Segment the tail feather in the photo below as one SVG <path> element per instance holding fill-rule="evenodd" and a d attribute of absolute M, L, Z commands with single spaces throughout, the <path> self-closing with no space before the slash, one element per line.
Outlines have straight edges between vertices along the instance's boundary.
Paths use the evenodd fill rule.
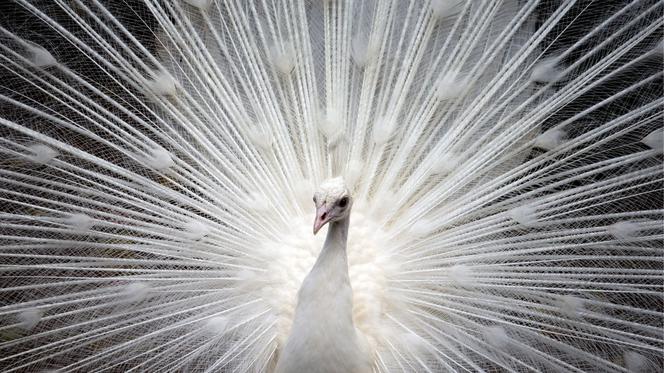
<path fill-rule="evenodd" d="M 312 184 L 340 173 L 353 188 L 354 208 L 348 251 L 357 327 L 368 336 L 377 371 L 648 371 L 661 365 L 662 199 L 662 34 L 664 4 L 651 0 L 625 2 L 531 1 L 147 1 L 122 3 L 55 0 L 51 3 L 19 0 L 4 13 L 17 18 L 0 26 L 0 240 L 1 246 L 0 364 L 5 372 L 60 368 L 64 371 L 261 371 L 272 370 L 290 328 L 298 288 L 323 243 L 310 233 Z"/>

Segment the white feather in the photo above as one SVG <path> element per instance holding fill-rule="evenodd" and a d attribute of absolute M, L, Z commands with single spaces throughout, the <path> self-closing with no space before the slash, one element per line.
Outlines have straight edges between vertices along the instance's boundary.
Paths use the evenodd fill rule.
<path fill-rule="evenodd" d="M 363 166 L 362 162 L 355 160 L 350 160 L 347 166 L 346 170 L 345 179 L 348 184 L 353 189 L 361 179 L 362 176 Z"/>
<path fill-rule="evenodd" d="M 466 265 L 462 264 L 455 264 L 447 269 L 447 274 L 451 282 L 455 286 L 464 287 L 473 286 L 473 273 L 471 268 Z"/>
<path fill-rule="evenodd" d="M 648 366 L 650 365 L 647 359 L 642 355 L 634 351 L 624 351 L 624 364 L 627 371 L 631 373 L 644 372 L 648 371 L 650 367 Z"/>
<path fill-rule="evenodd" d="M 183 1 L 198 9 L 203 11 L 208 9 L 210 6 L 213 0 L 185 0 Z"/>
<path fill-rule="evenodd" d="M 175 164 L 173 157 L 169 151 L 158 145 L 156 145 L 145 155 L 142 158 L 145 164 L 149 167 L 162 172 L 172 168 Z"/>
<path fill-rule="evenodd" d="M 454 152 L 450 152 L 441 154 L 435 162 L 432 169 L 432 173 L 440 175 L 447 175 L 453 172 L 459 168 L 461 160 L 460 156 Z"/>
<path fill-rule="evenodd" d="M 553 128 L 544 132 L 535 138 L 535 146 L 542 149 L 547 150 L 551 150 L 563 144 L 566 139 L 567 141 L 567 135 L 565 131 L 561 129 L 557 128 Z"/>
<path fill-rule="evenodd" d="M 199 240 L 203 238 L 210 233 L 211 229 L 208 225 L 201 221 L 195 220 L 190 220 L 184 224 L 185 238 L 193 240 Z"/>
<path fill-rule="evenodd" d="M 207 332 L 213 335 L 218 337 L 222 335 L 226 332 L 229 325 L 230 321 L 228 317 L 220 316 L 216 316 L 206 320 L 204 328 L 205 328 Z"/>
<path fill-rule="evenodd" d="M 89 230 L 93 227 L 94 223 L 94 219 L 86 214 L 80 213 L 74 213 L 69 216 L 64 220 L 65 224 L 69 225 L 74 231 L 79 232 L 84 232 Z"/>
<path fill-rule="evenodd" d="M 436 96 L 441 100 L 448 100 L 456 98 L 462 95 L 469 85 L 467 78 L 463 77 L 461 72 L 456 70 L 449 71 L 442 76 L 438 82 L 436 88 Z"/>
<path fill-rule="evenodd" d="M 557 81 L 561 76 L 562 72 L 559 66 L 559 60 L 554 57 L 550 57 L 539 60 L 532 70 L 530 78 L 532 81 L 542 83 L 549 83 Z"/>
<path fill-rule="evenodd" d="M 644 137 L 641 141 L 649 147 L 654 150 L 660 152 L 664 152 L 664 130 L 660 128 L 651 132 L 651 133 Z"/>
<path fill-rule="evenodd" d="M 258 127 L 259 126 L 250 127 L 247 131 L 247 134 L 249 138 L 253 143 L 256 147 L 264 151 L 266 151 L 270 149 L 272 145 L 273 141 L 272 136 L 269 131 Z"/>
<path fill-rule="evenodd" d="M 638 236 L 640 230 L 639 223 L 632 221 L 621 221 L 613 224 L 607 228 L 609 233 L 617 239 L 624 241 L 632 239 Z"/>
<path fill-rule="evenodd" d="M 41 320 L 43 315 L 43 311 L 37 308 L 32 307 L 27 309 L 22 310 L 18 315 L 18 320 L 22 329 L 26 331 L 31 331 Z"/>
<path fill-rule="evenodd" d="M 322 134 L 326 137 L 329 143 L 336 143 L 343 135 L 344 128 L 343 123 L 343 118 L 342 114 L 340 110 L 331 108 L 332 109 L 328 109 L 323 117 L 320 121 L 320 130 Z"/>
<path fill-rule="evenodd" d="M 15 0 L 0 30 L 0 254 L 3 303 L 0 309 L 0 365 L 5 372 L 30 372 L 49 367 L 65 371 L 272 372 L 284 356 L 295 356 L 292 372 L 368 370 L 374 372 L 614 372 L 654 370 L 661 359 L 662 209 L 662 142 L 661 53 L 662 3 L 646 0 L 622 2 L 536 1 L 384 0 L 346 1 L 144 0 L 137 2 Z M 337 266 L 320 266 L 306 282 L 325 244 L 326 227 L 313 237 L 313 186 L 342 174 L 353 202 L 345 257 L 337 254 Z M 305 343 L 286 349 L 290 336 Z"/>
<path fill-rule="evenodd" d="M 504 350 L 508 345 L 510 340 L 505 330 L 502 326 L 495 325 L 484 328 L 482 333 L 485 341 L 493 347 L 497 348 L 499 350 Z"/>
<path fill-rule="evenodd" d="M 373 140 L 376 146 L 382 146 L 386 144 L 391 138 L 396 127 L 396 123 L 392 120 L 387 118 L 380 118 L 374 125 L 372 135 Z"/>
<path fill-rule="evenodd" d="M 292 71 L 295 65 L 295 59 L 296 57 L 294 48 L 290 42 L 284 42 L 282 43 L 276 44 L 270 47 L 269 52 L 269 57 L 272 64 L 278 72 L 285 75 L 289 75 Z"/>
<path fill-rule="evenodd" d="M 534 206 L 530 205 L 523 205 L 512 208 L 507 212 L 510 218 L 519 224 L 527 227 L 534 225 L 537 221 L 537 210 Z"/>
<path fill-rule="evenodd" d="M 144 282 L 134 282 L 125 286 L 121 294 L 121 301 L 131 304 L 140 302 L 146 299 L 149 294 L 151 290 L 149 285 Z"/>
<path fill-rule="evenodd" d="M 443 18 L 451 16 L 457 14 L 462 8 L 463 4 L 463 0 L 432 0 L 430 5 L 433 13 L 433 16 L 437 18 Z"/>
<path fill-rule="evenodd" d="M 360 34 L 355 36 L 352 40 L 351 48 L 351 52 L 354 63 L 359 67 L 364 67 L 368 65 L 376 56 L 380 48 L 376 41 L 376 37 L 371 38 L 370 36 Z"/>
<path fill-rule="evenodd" d="M 173 96 L 177 94 L 176 82 L 172 75 L 165 71 L 159 70 L 155 70 L 150 72 L 150 78 L 147 82 L 147 89 L 153 93 L 160 96 Z"/>
<path fill-rule="evenodd" d="M 40 164 L 45 164 L 51 161 L 59 155 L 58 151 L 44 144 L 33 144 L 28 147 L 30 152 L 26 157 L 33 162 Z"/>
<path fill-rule="evenodd" d="M 584 303 L 582 299 L 569 295 L 565 295 L 560 297 L 558 301 L 558 305 L 561 313 L 565 316 L 571 318 L 577 318 L 584 310 Z"/>
<path fill-rule="evenodd" d="M 34 66 L 42 68 L 52 66 L 58 63 L 57 62 L 56 58 L 48 51 L 43 47 L 34 43 L 30 42 L 25 42 L 28 50 L 28 57 Z"/>

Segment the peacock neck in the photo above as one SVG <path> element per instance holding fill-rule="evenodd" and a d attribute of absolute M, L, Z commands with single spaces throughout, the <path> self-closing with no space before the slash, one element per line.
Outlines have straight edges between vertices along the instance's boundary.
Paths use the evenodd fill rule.
<path fill-rule="evenodd" d="M 346 373 L 369 372 L 369 358 L 364 344 L 360 342 L 353 320 L 353 294 L 349 279 L 346 249 L 349 224 L 349 217 L 329 224 L 325 242 L 314 266 L 303 282 L 298 293 L 298 300 L 289 337 L 276 368 L 277 373 L 332 372 L 342 372 Z"/>
<path fill-rule="evenodd" d="M 328 230 L 325 242 L 316 262 L 314 269 L 324 266 L 329 270 L 335 270 L 342 275 L 345 273 L 345 277 L 348 277 L 347 255 L 346 252 L 350 215 L 345 218 L 329 224 Z"/>

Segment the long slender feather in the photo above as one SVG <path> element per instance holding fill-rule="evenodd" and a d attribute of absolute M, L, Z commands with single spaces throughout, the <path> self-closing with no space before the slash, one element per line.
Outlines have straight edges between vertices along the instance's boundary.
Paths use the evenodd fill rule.
<path fill-rule="evenodd" d="M 498 371 L 653 372 L 662 367 L 663 198 L 662 147 L 662 36 L 664 5 L 659 1 L 311 0 L 17 1 L 0 7 L 0 365 L 2 371 L 193 371 L 264 372 L 273 369 L 290 331 L 298 289 L 323 243 L 311 233 L 313 187 L 324 179 L 341 174 L 353 189 L 354 205 L 348 247 L 355 325 L 369 338 L 375 372 Z"/>

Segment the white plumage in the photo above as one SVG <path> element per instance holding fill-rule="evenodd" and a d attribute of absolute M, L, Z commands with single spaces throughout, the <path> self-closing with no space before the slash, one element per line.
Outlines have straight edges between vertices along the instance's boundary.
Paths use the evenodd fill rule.
<path fill-rule="evenodd" d="M 359 373 L 371 372 L 373 353 L 365 336 L 355 328 L 353 320 L 353 296 L 348 272 L 347 245 L 351 206 L 350 193 L 342 179 L 336 178 L 324 183 L 316 194 L 314 200 L 318 209 L 314 223 L 314 234 L 324 225 L 329 223 L 329 227 L 324 245 L 312 269 L 303 281 L 298 293 L 298 298 L 292 325 L 287 341 L 280 355 L 275 371 L 279 373 L 302 373 L 309 372 L 332 373 L 338 372 Z"/>
<path fill-rule="evenodd" d="M 664 5 L 661 1 L 371 0 L 169 0 L 165 1 L 57 0 L 46 2 L 21 0 L 0 6 L 0 370 L 6 372 L 53 370 L 79 372 L 390 372 L 493 371 L 647 372 L 661 369 L 663 219 L 662 36 Z M 316 208 L 352 196 L 352 219 L 332 220 L 327 241 L 311 232 L 314 194 Z"/>

